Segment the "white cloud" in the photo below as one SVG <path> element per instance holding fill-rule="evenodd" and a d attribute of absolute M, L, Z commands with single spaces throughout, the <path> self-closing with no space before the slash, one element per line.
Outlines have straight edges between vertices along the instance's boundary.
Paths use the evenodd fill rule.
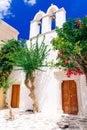
<path fill-rule="evenodd" d="M 24 0 L 24 2 L 33 6 L 35 3 L 36 5 L 36 0 Z"/>
<path fill-rule="evenodd" d="M 10 15 L 11 14 L 10 10 L 11 2 L 13 0 L 0 0 L 0 18 L 2 18 L 7 15 Z"/>

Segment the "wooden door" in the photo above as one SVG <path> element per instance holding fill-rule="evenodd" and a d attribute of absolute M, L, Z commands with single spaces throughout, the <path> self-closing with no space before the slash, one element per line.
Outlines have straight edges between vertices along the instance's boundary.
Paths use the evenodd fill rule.
<path fill-rule="evenodd" d="M 66 80 L 68 81 L 63 81 L 62 86 L 62 105 L 64 113 L 69 114 L 77 114 L 78 112 L 78 104 L 77 95 L 77 91 L 76 84 L 74 80 Z"/>
<path fill-rule="evenodd" d="M 11 103 L 11 107 L 15 108 L 19 108 L 20 95 L 20 85 L 18 84 L 16 84 L 12 86 L 12 96 Z"/>

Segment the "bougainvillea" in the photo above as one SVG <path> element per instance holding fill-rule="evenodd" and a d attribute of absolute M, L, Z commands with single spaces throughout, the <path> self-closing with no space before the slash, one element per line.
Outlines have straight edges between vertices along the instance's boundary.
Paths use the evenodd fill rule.
<path fill-rule="evenodd" d="M 58 50 L 57 61 L 55 65 L 57 67 L 61 67 L 65 70 L 68 77 L 70 77 L 72 74 L 75 75 L 85 74 L 87 80 L 87 17 L 85 17 L 81 19 L 71 19 L 67 21 L 67 22 L 63 24 L 62 28 L 58 28 L 58 27 L 56 28 L 57 36 L 57 37 L 52 40 L 52 44 L 54 49 L 57 50 Z"/>

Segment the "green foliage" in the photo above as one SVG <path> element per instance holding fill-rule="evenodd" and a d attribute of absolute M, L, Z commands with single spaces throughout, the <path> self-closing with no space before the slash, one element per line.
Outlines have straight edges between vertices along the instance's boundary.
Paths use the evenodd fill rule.
<path fill-rule="evenodd" d="M 2 41 L 6 44 L 3 44 L 2 48 L 1 46 L 0 55 L 0 87 L 6 88 L 5 89 L 6 91 L 9 86 L 8 79 L 8 78 L 13 68 L 12 61 L 12 60 L 7 57 L 8 55 L 12 53 L 13 55 L 15 51 L 19 51 L 21 46 L 20 43 L 21 42 L 13 39 L 12 40 L 8 40 L 7 42 Z"/>
<path fill-rule="evenodd" d="M 41 70 L 41 67 L 44 67 L 48 65 L 44 62 L 48 55 L 49 51 L 47 48 L 47 45 L 45 45 L 44 40 L 44 38 L 40 45 L 38 42 L 38 37 L 35 43 L 31 43 L 33 42 L 31 41 L 29 49 L 25 43 L 25 46 L 22 48 L 20 48 L 22 49 L 14 54 L 11 54 L 9 57 L 9 59 L 13 60 L 12 61 L 12 65 L 17 66 L 19 70 L 23 70 L 26 74 L 26 79 L 31 78 L 32 74 L 35 70 Z"/>
<path fill-rule="evenodd" d="M 62 28 L 58 28 L 58 27 L 56 28 L 57 36 L 57 37 L 52 40 L 52 44 L 54 49 L 58 50 L 58 53 L 56 66 L 58 67 L 61 66 L 59 67 L 64 67 L 65 70 L 67 70 L 67 75 L 69 78 L 71 74 L 76 74 L 74 75 L 83 74 L 81 73 L 87 74 L 87 17 L 84 17 L 82 20 L 78 19 L 70 19 L 65 23 L 64 23 Z"/>

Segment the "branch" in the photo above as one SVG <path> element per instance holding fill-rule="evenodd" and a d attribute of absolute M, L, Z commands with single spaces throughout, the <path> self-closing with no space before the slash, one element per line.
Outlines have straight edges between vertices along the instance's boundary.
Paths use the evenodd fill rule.
<path fill-rule="evenodd" d="M 74 56 L 75 57 L 72 57 L 73 60 L 78 66 L 81 70 L 82 72 L 84 70 L 83 66 L 80 60 L 78 59 L 80 58 L 78 58 Z"/>

